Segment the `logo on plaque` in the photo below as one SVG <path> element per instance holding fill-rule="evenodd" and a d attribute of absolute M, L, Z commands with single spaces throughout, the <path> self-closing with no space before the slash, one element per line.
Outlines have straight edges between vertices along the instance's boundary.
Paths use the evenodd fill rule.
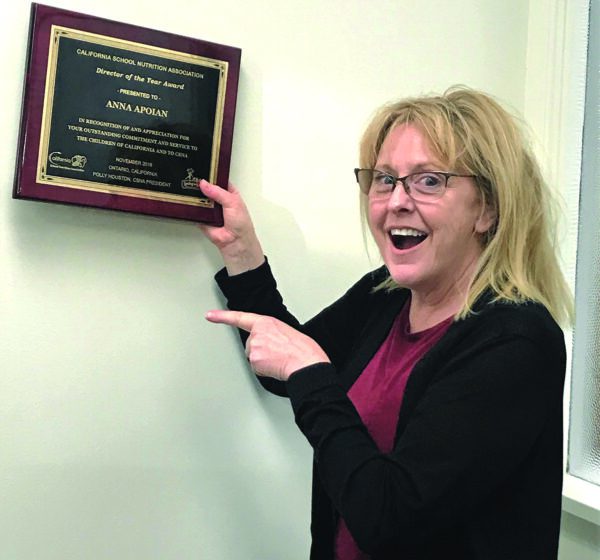
<path fill-rule="evenodd" d="M 52 152 L 48 158 L 51 167 L 66 169 L 71 169 L 79 171 L 83 171 L 87 162 L 86 156 L 78 154 L 71 157 L 64 157 L 61 152 Z"/>
<path fill-rule="evenodd" d="M 198 184 L 199 179 L 194 176 L 194 168 L 187 168 L 187 174 L 186 178 L 181 181 L 181 189 L 187 189 L 200 190 Z"/>

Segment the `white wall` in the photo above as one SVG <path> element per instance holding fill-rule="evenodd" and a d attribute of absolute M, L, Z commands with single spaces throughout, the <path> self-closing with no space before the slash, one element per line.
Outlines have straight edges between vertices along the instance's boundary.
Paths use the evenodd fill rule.
<path fill-rule="evenodd" d="M 193 224 L 99 210 L 11 200 L 30 3 L 14 0 L 4 9 L 0 48 L 3 55 L 2 119 L 0 169 L 0 559 L 55 559 L 304 559 L 308 551 L 310 449 L 295 429 L 287 403 L 260 391 L 246 368 L 233 331 L 204 323 L 203 311 L 222 304 L 211 282 L 219 260 Z M 373 108 L 390 98 L 436 90 L 461 82 L 488 90 L 520 110 L 524 108 L 528 5 L 524 0 L 457 0 L 450 5 L 443 0 L 290 0 L 278 3 L 253 0 L 142 2 L 68 0 L 60 7 L 240 47 L 243 51 L 231 177 L 244 193 L 291 310 L 304 320 L 334 298 L 377 261 L 366 259 L 359 224 L 356 190 L 352 177 L 358 136 Z"/>

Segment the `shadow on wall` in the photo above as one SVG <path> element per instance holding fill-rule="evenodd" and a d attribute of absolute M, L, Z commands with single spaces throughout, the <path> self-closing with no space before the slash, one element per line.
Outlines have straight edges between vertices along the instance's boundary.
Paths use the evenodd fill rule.
<path fill-rule="evenodd" d="M 596 525 L 592 523 L 563 511 L 562 515 L 560 540 L 558 560 L 600 560 L 600 526 Z"/>

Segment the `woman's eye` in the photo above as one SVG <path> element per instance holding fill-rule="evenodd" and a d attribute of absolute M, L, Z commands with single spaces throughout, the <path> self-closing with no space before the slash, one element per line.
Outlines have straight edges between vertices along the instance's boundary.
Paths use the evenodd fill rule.
<path fill-rule="evenodd" d="M 443 176 L 433 173 L 422 173 L 424 174 L 419 174 L 414 177 L 415 184 L 422 188 L 432 189 L 439 188 L 443 183 Z"/>
<path fill-rule="evenodd" d="M 390 175 L 382 173 L 378 173 L 374 175 L 373 181 L 377 186 L 393 187 L 395 184 L 395 178 Z"/>

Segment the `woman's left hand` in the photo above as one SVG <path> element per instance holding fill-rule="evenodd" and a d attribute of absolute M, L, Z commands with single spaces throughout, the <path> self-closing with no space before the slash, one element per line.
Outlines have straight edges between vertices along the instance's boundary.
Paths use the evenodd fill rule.
<path fill-rule="evenodd" d="M 320 346 L 311 338 L 294 329 L 281 321 L 271 317 L 250 313 L 236 311 L 214 310 L 207 312 L 206 317 L 210 322 L 230 325 L 246 331 L 250 333 L 246 343 L 246 354 L 254 371 L 261 376 L 271 377 L 285 382 L 292 373 L 304 367 L 317 363 L 330 362 L 329 358 Z"/>

